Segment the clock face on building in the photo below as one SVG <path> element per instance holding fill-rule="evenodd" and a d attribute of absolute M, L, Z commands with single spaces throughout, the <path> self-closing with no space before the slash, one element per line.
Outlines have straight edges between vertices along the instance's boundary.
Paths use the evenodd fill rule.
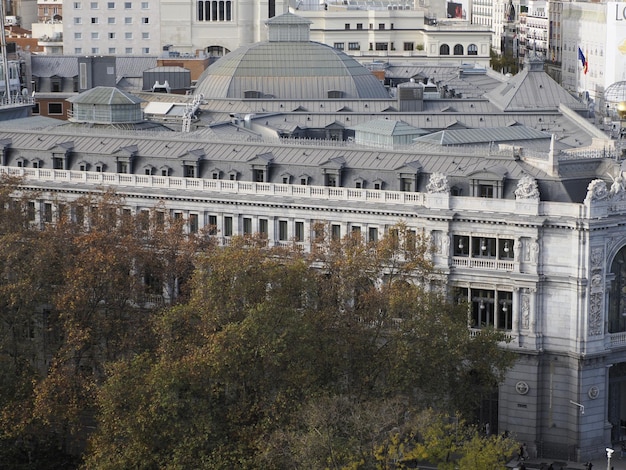
<path fill-rule="evenodd" d="M 525 395 L 528 393 L 529 389 L 529 387 L 527 383 L 523 381 L 518 381 L 515 387 L 518 394 Z"/>

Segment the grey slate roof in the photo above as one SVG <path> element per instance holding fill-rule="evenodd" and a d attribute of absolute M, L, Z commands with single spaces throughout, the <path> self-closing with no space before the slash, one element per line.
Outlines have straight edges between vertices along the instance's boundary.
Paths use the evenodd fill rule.
<path fill-rule="evenodd" d="M 381 99 L 390 97 L 388 92 L 375 76 L 353 58 L 342 52 L 323 44 L 312 42 L 263 42 L 244 46 L 224 56 L 205 70 L 199 79 L 195 93 L 201 93 L 207 98 L 244 98 L 245 91 L 258 91 L 267 96 L 283 99 L 327 99 L 329 91 L 342 91 L 345 98 L 370 99 Z"/>
<path fill-rule="evenodd" d="M 507 112 L 520 111 L 554 110 L 563 104 L 574 110 L 585 110 L 586 106 L 571 95 L 543 71 L 543 60 L 528 60 L 527 67 L 504 83 L 485 95 L 491 102 L 501 110 Z"/>
<path fill-rule="evenodd" d="M 375 134 L 392 136 L 409 135 L 426 134 L 429 132 L 415 127 L 401 120 L 383 119 L 375 119 L 352 127 L 351 129 Z"/>
<path fill-rule="evenodd" d="M 415 142 L 428 142 L 438 144 L 443 146 L 450 145 L 462 145 L 482 143 L 519 141 L 524 140 L 547 139 L 551 139 L 551 134 L 528 127 L 524 126 L 512 126 L 508 127 L 468 129 L 445 130 L 416 138 Z"/>
<path fill-rule="evenodd" d="M 36 77 L 44 77 L 48 78 L 53 76 L 66 77 L 74 77 L 78 75 L 78 56 L 72 56 L 32 55 L 31 59 L 32 75 Z"/>

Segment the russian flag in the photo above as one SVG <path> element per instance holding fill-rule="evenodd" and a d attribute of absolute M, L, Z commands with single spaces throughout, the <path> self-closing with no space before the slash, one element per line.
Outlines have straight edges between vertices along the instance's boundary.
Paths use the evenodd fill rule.
<path fill-rule="evenodd" d="M 583 67 L 583 70 L 584 74 L 587 74 L 588 70 L 588 63 L 580 47 L 578 47 L 578 58 L 581 62 Z"/>

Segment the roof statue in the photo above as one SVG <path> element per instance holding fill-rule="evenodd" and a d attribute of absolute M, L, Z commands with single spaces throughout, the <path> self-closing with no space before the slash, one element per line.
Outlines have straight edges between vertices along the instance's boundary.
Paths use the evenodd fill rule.
<path fill-rule="evenodd" d="M 518 182 L 517 187 L 515 191 L 515 196 L 517 200 L 526 199 L 539 200 L 540 195 L 537 182 L 534 178 L 528 175 L 524 175 Z"/>
<path fill-rule="evenodd" d="M 609 193 L 607 189 L 606 182 L 600 179 L 595 179 L 588 184 L 587 190 L 587 194 L 585 198 L 585 203 L 587 204 L 593 202 L 603 201 L 607 199 L 609 195 Z"/>
<path fill-rule="evenodd" d="M 515 8 L 512 3 L 512 0 L 510 0 L 505 8 L 505 20 L 511 22 L 515 21 Z"/>
<path fill-rule="evenodd" d="M 431 174 L 429 178 L 429 182 L 427 185 L 426 189 L 428 193 L 449 193 L 450 190 L 446 175 L 445 174 L 436 172 Z"/>
<path fill-rule="evenodd" d="M 609 193 L 609 197 L 613 200 L 618 200 L 618 201 L 626 199 L 626 191 L 624 186 L 624 182 L 623 173 L 620 172 L 615 178 L 610 173 L 609 176 L 612 180 L 612 184 Z"/>

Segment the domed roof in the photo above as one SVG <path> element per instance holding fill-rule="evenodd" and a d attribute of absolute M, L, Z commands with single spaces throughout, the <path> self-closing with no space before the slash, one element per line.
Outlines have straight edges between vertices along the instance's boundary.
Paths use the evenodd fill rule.
<path fill-rule="evenodd" d="M 616 82 L 607 87 L 604 93 L 604 98 L 607 103 L 615 104 L 621 102 L 626 101 L 626 81 L 619 81 L 621 82 Z"/>
<path fill-rule="evenodd" d="M 309 21 L 298 17 L 289 12 L 267 21 L 270 40 L 241 47 L 221 58 L 206 69 L 199 79 L 195 94 L 201 94 L 206 98 L 212 99 L 226 98 L 233 99 L 256 98 L 266 98 L 315 100 L 333 98 L 364 99 L 388 99 L 389 95 L 380 81 L 367 69 L 347 54 L 323 44 L 308 41 Z"/>

